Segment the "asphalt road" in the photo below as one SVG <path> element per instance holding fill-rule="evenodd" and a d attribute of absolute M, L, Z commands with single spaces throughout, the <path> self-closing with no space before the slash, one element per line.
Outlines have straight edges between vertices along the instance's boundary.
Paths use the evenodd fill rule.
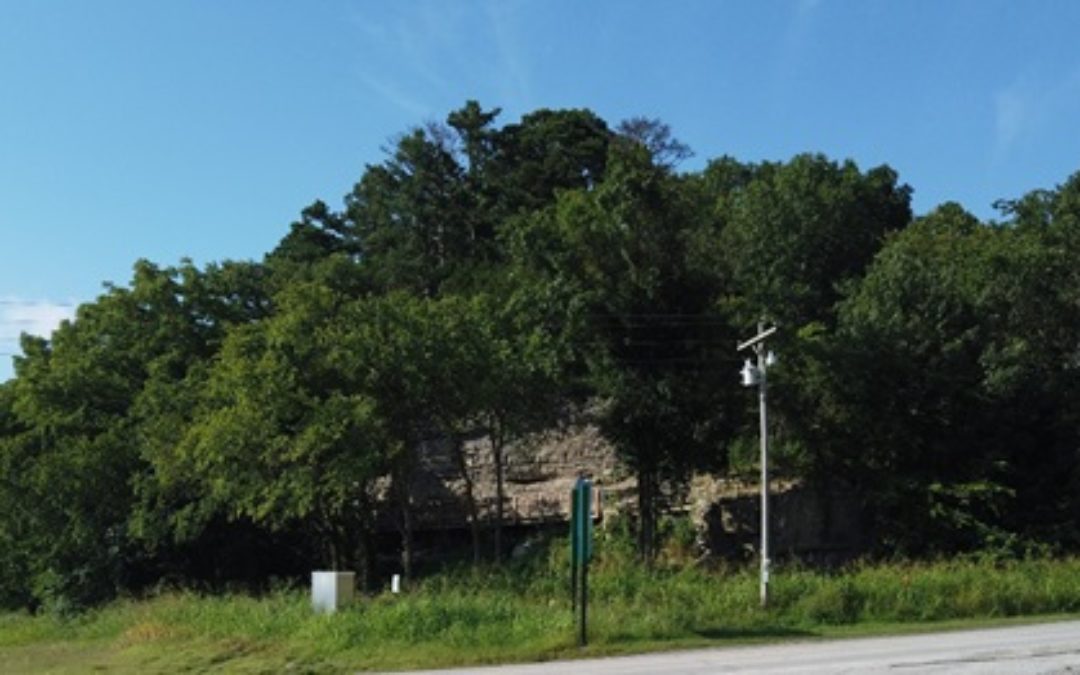
<path fill-rule="evenodd" d="M 479 675 L 577 675 L 643 675 L 647 674 L 698 675 L 717 673 L 793 674 L 798 673 L 852 674 L 887 673 L 904 675 L 924 673 L 993 674 L 1017 674 L 1080 673 L 1080 620 L 1036 625 L 880 638 L 798 642 L 766 646 L 726 648 L 673 652 L 636 656 L 423 672 L 430 673 L 475 673 Z"/>

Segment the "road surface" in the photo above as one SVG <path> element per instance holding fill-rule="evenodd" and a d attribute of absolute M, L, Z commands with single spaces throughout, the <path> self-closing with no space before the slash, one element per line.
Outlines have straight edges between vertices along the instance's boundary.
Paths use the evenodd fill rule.
<path fill-rule="evenodd" d="M 636 656 L 422 672 L 428 673 L 494 675 L 639 675 L 654 674 L 677 675 L 701 675 L 719 673 L 789 674 L 810 673 L 837 674 L 889 673 L 896 675 L 914 675 L 922 673 L 999 674 L 1010 675 L 1080 673 L 1080 620 L 1036 625 L 892 637 L 787 643 L 768 646 L 740 647 L 659 653 Z"/>

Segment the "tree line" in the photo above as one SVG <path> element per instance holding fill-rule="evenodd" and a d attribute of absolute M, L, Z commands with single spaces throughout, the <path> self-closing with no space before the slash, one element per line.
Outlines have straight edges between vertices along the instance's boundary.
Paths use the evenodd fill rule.
<path fill-rule="evenodd" d="M 909 188 L 888 165 L 865 170 L 812 153 L 783 162 L 744 163 L 728 156 L 710 160 L 699 172 L 679 169 L 690 152 L 661 121 L 637 118 L 612 126 L 588 110 L 538 110 L 499 127 L 499 112 L 471 101 L 441 122 L 413 128 L 394 140 L 383 162 L 368 166 L 339 209 L 315 201 L 262 260 L 163 267 L 139 260 L 129 285 L 111 286 L 47 338 L 24 336 L 13 379 L 0 385 L 0 605 L 80 607 L 156 583 L 258 579 L 281 569 L 282 559 L 354 569 L 371 576 L 377 517 L 389 516 L 399 529 L 402 570 L 413 573 L 416 452 L 420 444 L 441 438 L 460 465 L 476 560 L 503 555 L 502 486 L 507 448 L 587 403 L 598 409 L 601 431 L 638 478 L 637 543 L 646 561 L 655 555 L 657 520 L 667 497 L 695 471 L 727 472 L 755 433 L 754 399 L 738 386 L 735 343 L 764 318 L 781 327 L 773 346 L 783 357 L 771 374 L 782 469 L 824 489 L 855 489 L 865 507 L 881 554 L 918 556 L 988 548 L 1012 554 L 1075 551 L 1080 541 L 1080 176 L 996 205 L 1001 219 L 983 223 L 953 202 L 915 219 Z M 495 517 L 482 520 L 464 457 L 464 440 L 484 435 L 496 482 Z"/>

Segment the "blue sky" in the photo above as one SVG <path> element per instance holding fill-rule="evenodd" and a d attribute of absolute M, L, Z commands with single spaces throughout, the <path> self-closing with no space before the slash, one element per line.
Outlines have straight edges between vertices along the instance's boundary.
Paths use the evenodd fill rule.
<path fill-rule="evenodd" d="M 745 161 L 782 160 L 807 150 L 855 160 L 865 168 L 888 162 L 913 189 L 916 213 L 953 199 L 983 218 L 993 217 L 992 201 L 1059 183 L 1080 168 L 1080 40 L 1080 1 L 904 0 L 669 1 L 453 0 L 379 2 L 238 0 L 169 2 L 56 0 L 0 3 L 0 380 L 11 376 L 10 358 L 21 330 L 45 334 L 80 303 L 95 298 L 105 281 L 125 284 L 138 257 L 168 265 L 188 256 L 200 264 L 215 260 L 259 258 L 277 242 L 301 209 L 318 197 L 335 206 L 391 137 L 420 122 L 438 120 L 470 98 L 503 109 L 503 123 L 539 107 L 589 107 L 613 124 L 634 114 L 662 118 L 698 154 L 684 168 L 697 169 L 709 158 L 728 154 Z"/>

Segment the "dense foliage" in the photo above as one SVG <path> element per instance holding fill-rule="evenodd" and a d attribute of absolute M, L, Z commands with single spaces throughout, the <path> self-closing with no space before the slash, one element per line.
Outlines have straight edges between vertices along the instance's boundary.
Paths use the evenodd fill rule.
<path fill-rule="evenodd" d="M 487 437 L 500 496 L 506 447 L 586 403 L 599 412 L 601 429 L 639 479 L 639 554 L 654 557 L 658 513 L 693 471 L 725 471 L 731 449 L 755 434 L 751 397 L 737 387 L 734 343 L 763 318 L 779 324 L 774 388 L 779 433 L 791 470 L 823 486 L 856 489 L 868 509 L 880 552 L 917 555 L 975 549 L 1075 551 L 1080 545 L 1080 230 L 1080 173 L 1059 186 L 1000 203 L 1001 222 L 982 223 L 953 203 L 913 220 L 909 189 L 888 166 L 868 169 L 803 154 L 783 163 L 746 164 L 725 156 L 697 171 L 678 171 L 689 151 L 661 122 L 634 118 L 614 127 L 586 110 L 540 110 L 499 128 L 498 113 L 470 102 L 441 123 L 413 129 L 396 140 L 382 164 L 368 166 L 339 211 L 314 202 L 263 261 L 163 268 L 140 260 L 129 286 L 111 286 L 47 339 L 24 337 L 14 379 L 0 385 L 0 605 L 78 607 L 164 579 L 223 583 L 289 573 L 301 559 L 370 572 L 378 518 L 397 523 L 404 571 L 411 573 L 414 475 L 419 445 L 439 438 L 460 458 L 465 438 Z M 474 556 L 482 558 L 480 528 L 492 529 L 495 559 L 503 552 L 501 508 L 487 524 L 470 503 Z"/>

